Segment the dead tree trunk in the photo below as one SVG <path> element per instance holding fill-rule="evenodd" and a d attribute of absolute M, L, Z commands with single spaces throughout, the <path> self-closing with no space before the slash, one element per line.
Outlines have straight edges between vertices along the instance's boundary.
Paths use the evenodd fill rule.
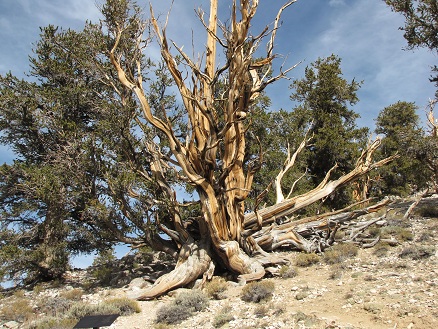
<path fill-rule="evenodd" d="M 151 7 L 151 23 L 161 50 L 161 55 L 181 95 L 189 127 L 189 134 L 184 140 L 176 136 L 174 129 L 164 110 L 164 118 L 155 116 L 147 99 L 142 79 L 141 64 L 143 44 L 139 36 L 138 49 L 129 61 L 123 58 L 122 46 L 123 34 L 129 32 L 132 21 L 126 20 L 114 26 L 114 44 L 110 52 L 110 58 L 122 85 L 136 95 L 141 106 L 143 119 L 166 135 L 172 159 L 184 181 L 192 184 L 198 193 L 203 215 L 196 220 L 198 238 L 192 235 L 175 210 L 173 215 L 174 230 L 167 229 L 166 233 L 177 242 L 181 249 L 175 270 L 159 279 L 150 289 L 142 294 L 139 299 L 153 298 L 177 287 L 184 285 L 209 272 L 215 263 L 219 263 L 244 281 L 256 280 L 265 276 L 265 267 L 285 262 L 268 256 L 265 251 L 275 249 L 290 240 L 304 250 L 313 250 L 298 231 L 312 225 L 295 223 L 270 229 L 276 218 L 283 218 L 331 194 L 337 188 L 349 183 L 392 159 L 386 159 L 376 163 L 372 163 L 372 155 L 379 144 L 378 140 L 364 151 L 354 170 L 334 181 L 330 181 L 330 172 L 319 186 L 303 195 L 285 198 L 279 194 L 279 203 L 245 215 L 245 200 L 250 192 L 254 175 L 260 166 L 256 160 L 252 166 L 244 166 L 245 152 L 245 134 L 251 125 L 247 119 L 250 106 L 268 85 L 283 77 L 291 68 L 272 78 L 270 74 L 274 57 L 273 48 L 281 13 L 296 1 L 289 1 L 280 8 L 271 31 L 267 28 L 257 37 L 250 36 L 249 29 L 258 7 L 258 1 L 233 1 L 229 29 L 222 25 L 223 38 L 217 35 L 217 0 L 210 0 L 210 22 L 204 22 L 202 10 L 197 13 L 207 32 L 205 59 L 205 68 L 201 70 L 201 63 L 194 61 L 173 42 L 173 46 L 191 72 L 191 84 L 187 82 L 175 56 L 171 52 L 165 29 L 161 29 Z M 170 159 L 155 152 L 158 159 L 152 169 L 156 180 L 169 197 L 173 206 L 178 207 L 174 193 L 166 182 L 159 164 Z M 270 35 L 266 56 L 256 61 L 253 56 L 263 37 Z M 218 44 L 225 48 L 226 58 L 222 67 L 216 68 L 216 48 Z M 216 94 L 218 81 L 226 73 L 227 81 L 225 91 L 219 98 Z M 137 61 L 138 72 L 132 72 L 124 63 Z M 331 225 L 315 222 L 315 229 L 332 229 Z M 276 181 L 277 190 L 281 191 L 281 174 Z M 284 167 L 291 167 L 295 154 Z M 144 24 L 136 23 L 144 28 Z"/>
<path fill-rule="evenodd" d="M 436 147 L 438 144 L 438 119 L 435 118 L 434 113 L 434 109 L 435 105 L 438 101 L 437 99 L 429 101 L 427 117 L 428 121 L 428 124 L 430 128 L 431 142 L 431 150 L 429 150 L 430 154 L 426 158 L 425 160 L 428 167 L 431 172 L 431 183 L 435 191 L 438 192 L 438 162 L 436 152 Z"/>

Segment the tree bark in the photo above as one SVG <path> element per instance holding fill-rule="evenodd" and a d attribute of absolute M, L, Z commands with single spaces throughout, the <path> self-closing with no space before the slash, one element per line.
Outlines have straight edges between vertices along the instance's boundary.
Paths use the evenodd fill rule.
<path fill-rule="evenodd" d="M 182 246 L 176 266 L 174 270 L 162 276 L 149 288 L 135 295 L 131 296 L 138 300 L 147 300 L 155 298 L 173 289 L 184 286 L 194 281 L 205 273 L 212 265 L 212 260 L 210 256 L 211 251 L 208 244 L 191 241 Z"/>
<path fill-rule="evenodd" d="M 264 59 L 255 61 L 253 56 L 261 40 L 268 32 L 268 27 L 257 37 L 250 36 L 249 29 L 258 6 L 258 1 L 241 0 L 239 6 L 233 1 L 229 31 L 223 28 L 225 42 L 217 36 L 217 0 L 211 0 L 209 24 L 203 23 L 201 11 L 199 16 L 207 31 L 206 58 L 204 71 L 185 54 L 180 47 L 173 45 L 192 72 L 191 85 L 187 84 L 176 59 L 171 53 L 164 29 L 160 29 L 151 7 L 151 23 L 161 49 L 161 55 L 180 93 L 187 116 L 189 132 L 185 141 L 177 137 L 164 109 L 164 119 L 155 116 L 144 91 L 141 68 L 142 48 L 136 50 L 138 71 L 135 75 L 124 67 L 119 50 L 122 35 L 128 28 L 122 24 L 118 24 L 114 37 L 114 44 L 110 52 L 110 59 L 123 86 L 135 94 L 140 103 L 144 119 L 166 136 L 173 163 L 177 165 L 179 174 L 184 177 L 184 181 L 193 185 L 198 194 L 203 214 L 196 222 L 200 237 L 198 241 L 190 234 L 178 214 L 178 210 L 173 211 L 172 221 L 175 229 L 172 234 L 182 247 L 175 270 L 157 280 L 153 286 L 141 295 L 138 299 L 149 299 L 189 283 L 208 271 L 214 263 L 219 262 L 237 276 L 238 280 L 244 282 L 261 279 L 266 273 L 265 267 L 286 262 L 268 256 L 264 250 L 272 250 L 290 242 L 300 249 L 310 251 L 316 248 L 302 236 L 311 229 L 326 231 L 332 229 L 331 222 L 293 223 L 289 226 L 272 227 L 276 219 L 283 218 L 331 194 L 337 188 L 353 181 L 372 170 L 394 159 L 392 157 L 373 164 L 372 155 L 380 142 L 376 141 L 362 154 L 354 170 L 331 182 L 330 173 L 318 187 L 302 195 L 284 198 L 281 192 L 281 178 L 292 165 L 297 154 L 307 144 L 305 139 L 297 152 L 286 160 L 284 170 L 278 175 L 275 183 L 278 197 L 278 204 L 246 214 L 245 201 L 251 189 L 253 178 L 258 166 L 245 166 L 245 135 L 250 124 L 247 120 L 250 107 L 267 85 L 285 76 L 286 71 L 271 78 L 272 50 L 282 11 L 296 1 L 290 1 L 281 7 L 275 21 Z M 149 149 L 156 157 L 150 165 L 160 188 L 167 193 L 171 205 L 177 207 L 176 198 L 165 180 L 164 169 L 160 164 L 164 159 L 157 150 Z M 216 47 L 218 43 L 224 46 L 226 53 L 226 62 L 222 68 L 215 68 Z M 218 78 L 226 71 L 227 82 L 223 98 L 218 100 L 216 95 Z"/>

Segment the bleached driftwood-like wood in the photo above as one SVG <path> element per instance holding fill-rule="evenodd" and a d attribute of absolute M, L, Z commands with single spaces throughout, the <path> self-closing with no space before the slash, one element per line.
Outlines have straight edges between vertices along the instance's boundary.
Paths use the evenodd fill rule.
<path fill-rule="evenodd" d="M 338 188 L 391 161 L 394 156 L 377 162 L 372 162 L 372 156 L 380 142 L 376 141 L 365 150 L 352 171 L 333 181 L 329 181 L 332 168 L 318 187 L 302 195 L 284 198 L 281 188 L 282 177 L 293 165 L 297 154 L 306 146 L 306 137 L 293 155 L 288 157 L 274 184 L 277 191 L 278 204 L 246 214 L 245 202 L 251 190 L 254 176 L 261 164 L 246 167 L 246 134 L 250 124 L 250 108 L 267 86 L 284 77 L 294 66 L 272 77 L 273 48 L 282 12 L 297 0 L 286 2 L 279 10 L 271 31 L 267 27 L 256 37 L 250 35 L 251 22 L 257 11 L 259 0 L 233 0 L 228 27 L 222 26 L 223 38 L 217 36 L 218 18 L 218 0 L 210 0 L 209 23 L 204 22 L 202 12 L 198 10 L 198 15 L 206 30 L 205 68 L 200 61 L 193 60 L 175 43 L 170 43 L 166 35 L 166 24 L 161 28 L 151 6 L 150 11 L 150 25 L 160 48 L 162 59 L 180 94 L 187 121 L 187 135 L 184 139 L 177 135 L 165 109 L 157 116 L 151 108 L 142 78 L 142 59 L 147 50 L 138 40 L 136 49 L 131 55 L 123 52 L 122 37 L 129 29 L 132 19 L 116 24 L 113 37 L 115 42 L 109 52 L 109 58 L 116 72 L 122 88 L 114 86 L 121 95 L 123 89 L 128 93 L 136 94 L 142 112 L 134 119 L 142 129 L 144 122 L 160 131 L 167 140 L 166 146 L 169 154 L 163 156 L 157 148 L 150 145 L 152 177 L 144 177 L 157 182 L 173 210 L 168 210 L 167 226 L 160 223 L 158 213 L 155 220 L 158 228 L 166 232 L 180 249 L 176 268 L 156 281 L 154 285 L 142 294 L 138 299 L 149 299 L 186 284 L 211 271 L 213 264 L 217 262 L 224 266 L 242 282 L 260 279 L 277 264 L 281 264 L 285 261 L 268 255 L 265 251 L 274 249 L 289 241 L 303 250 L 315 250 L 315 242 L 304 238 L 309 230 L 331 231 L 333 221 L 316 220 L 308 223 L 295 223 L 290 226 L 269 227 L 279 218 L 286 218 L 298 210 L 326 197 Z M 179 207 L 175 193 L 165 179 L 166 160 L 185 183 L 191 184 L 197 192 L 202 215 L 192 222 L 197 234 L 192 234 L 179 214 Z M 271 32 L 265 58 L 255 60 L 254 55 L 261 42 Z M 224 47 L 225 63 L 221 68 L 216 69 L 217 45 Z M 325 240 L 329 243 L 333 238 L 332 230 Z M 145 23 L 137 22 L 136 26 L 145 29 Z M 257 162 L 262 162 L 261 151 Z M 133 72 L 132 67 L 137 67 L 137 72 Z M 219 89 L 222 95 L 217 97 Z"/>
<path fill-rule="evenodd" d="M 429 109 L 427 114 L 428 124 L 430 126 L 431 130 L 431 135 L 436 138 L 438 138 L 438 118 L 437 120 L 434 116 L 434 107 L 437 102 L 437 100 L 430 100 L 429 103 L 428 107 Z"/>
<path fill-rule="evenodd" d="M 262 219 L 263 225 L 271 223 L 277 218 L 289 216 L 298 210 L 303 208 L 329 195 L 335 191 L 335 189 L 347 184 L 360 177 L 366 174 L 370 171 L 374 169 L 382 166 L 396 158 L 397 156 L 392 156 L 376 162 L 372 162 L 372 156 L 375 151 L 380 145 L 380 140 L 376 140 L 364 151 L 358 160 L 354 169 L 350 172 L 333 181 L 326 179 L 316 188 L 304 194 L 284 200 L 283 202 L 265 208 L 258 211 L 259 215 Z M 258 221 L 254 213 L 245 214 L 245 228 L 248 229 Z"/>
<path fill-rule="evenodd" d="M 292 156 L 290 154 L 290 148 L 288 144 L 288 148 L 287 157 L 286 159 L 281 170 L 280 171 L 277 175 L 274 181 L 274 185 L 276 193 L 276 204 L 280 203 L 285 200 L 282 190 L 281 182 L 285 174 L 294 166 L 297 155 L 302 151 L 307 144 L 311 138 L 307 139 L 307 133 L 306 135 L 301 143 Z M 291 194 L 290 192 L 289 195 Z"/>
<path fill-rule="evenodd" d="M 319 252 L 331 245 L 330 240 L 332 232 L 334 234 L 340 225 L 354 220 L 361 216 L 377 211 L 388 205 L 389 200 L 385 200 L 375 205 L 357 210 L 318 216 L 307 218 L 278 225 L 274 223 L 265 229 L 253 234 L 254 239 L 256 240 L 259 246 L 266 250 L 274 250 L 285 245 L 292 245 L 296 249 L 308 252 Z M 370 225 L 361 228 L 364 229 Z"/>

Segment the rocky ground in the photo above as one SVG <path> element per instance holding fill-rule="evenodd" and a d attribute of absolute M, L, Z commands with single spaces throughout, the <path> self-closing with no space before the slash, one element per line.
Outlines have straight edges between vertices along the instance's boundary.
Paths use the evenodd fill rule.
<path fill-rule="evenodd" d="M 241 299 L 243 287 L 228 281 L 221 300 L 211 299 L 206 309 L 175 325 L 156 324 L 157 311 L 165 305 L 170 305 L 177 295 L 187 289 L 179 289 L 167 295 L 152 301 L 139 302 L 141 312 L 126 316 L 121 316 L 108 328 L 191 328 L 218 328 L 221 316 L 225 318 L 221 328 L 356 328 L 392 328 L 404 328 L 433 329 L 438 328 L 438 251 L 437 245 L 438 219 L 435 215 L 438 208 L 438 197 L 425 202 L 424 207 L 429 207 L 429 212 L 417 211 L 407 220 L 403 220 L 403 212 L 395 212 L 376 228 L 371 229 L 369 234 L 387 234 L 401 242 L 394 247 L 381 242 L 372 248 L 359 250 L 357 255 L 333 264 L 328 264 L 326 256 L 322 255 L 312 264 L 295 265 L 302 263 L 302 253 L 283 253 L 291 260 L 296 276 L 264 279 L 273 282 L 275 289 L 271 299 L 257 303 L 246 302 Z M 93 304 L 109 298 L 127 296 L 146 285 L 144 279 L 138 278 L 126 285 L 116 288 L 100 288 L 82 287 L 88 275 L 85 271 L 76 271 L 70 273 L 67 281 L 61 286 L 22 292 L 20 298 L 26 298 L 35 302 L 42 299 L 56 298 L 62 295 L 62 291 L 80 288 L 84 290 L 79 299 Z M 21 324 L 19 319 L 12 320 L 5 317 L 5 308 L 18 296 L 16 292 L 13 296 L 6 296 L 0 301 L 3 321 L 0 328 L 26 328 L 29 324 Z M 38 307 L 31 304 L 35 314 Z"/>

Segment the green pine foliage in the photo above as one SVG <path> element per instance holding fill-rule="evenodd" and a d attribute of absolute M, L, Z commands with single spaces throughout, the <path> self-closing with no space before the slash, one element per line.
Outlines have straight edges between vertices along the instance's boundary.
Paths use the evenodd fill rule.
<path fill-rule="evenodd" d="M 383 109 L 379 114 L 376 120 L 376 133 L 383 136 L 381 146 L 377 152 L 377 157 L 383 158 L 397 153 L 400 156 L 394 161 L 380 170 L 377 177 L 373 177 L 373 186 L 371 190 L 373 194 L 382 195 L 406 195 L 419 190 L 427 186 L 430 176 L 425 159 L 422 155 L 421 146 L 424 139 L 424 134 L 419 125 L 419 117 L 416 112 L 418 108 L 414 103 L 404 102 L 400 101 Z"/>
<path fill-rule="evenodd" d="M 298 103 L 293 115 L 298 129 L 309 130 L 309 136 L 313 136 L 306 154 L 306 162 L 313 187 L 317 186 L 324 178 L 331 168 L 336 164 L 338 169 L 330 177 L 334 179 L 351 170 L 363 147 L 368 136 L 368 128 L 357 128 L 356 120 L 360 116 L 350 108 L 358 102 L 357 92 L 362 84 L 354 79 L 349 83 L 344 77 L 341 68 L 341 59 L 334 54 L 326 58 L 320 58 L 305 69 L 305 78 L 293 81 L 291 85 L 293 92 L 290 99 Z M 326 205 L 329 209 L 342 207 L 351 202 L 351 191 L 344 189 L 338 192 L 330 199 L 326 201 Z"/>
<path fill-rule="evenodd" d="M 32 82 L 20 79 L 9 73 L 0 77 L 0 143 L 9 147 L 16 155 L 15 162 L 0 166 L 0 275 L 2 280 L 22 280 L 26 283 L 59 278 L 68 269 L 71 255 L 108 249 L 114 243 L 131 239 L 134 231 L 140 238 L 134 242 L 149 245 L 166 244 L 168 252 L 176 254 L 176 246 L 164 241 L 156 228 L 154 201 L 167 204 L 166 196 L 151 177 L 150 163 L 152 159 L 146 141 L 160 134 L 149 127 L 132 122 L 138 107 L 132 94 L 121 87 L 107 56 L 107 46 L 113 42 L 99 24 L 87 23 L 82 31 L 65 30 L 51 26 L 42 28 L 40 38 L 30 59 Z M 162 64 L 154 64 L 142 57 L 145 76 L 144 81 L 149 82 L 148 95 L 155 114 L 162 117 L 162 108 L 168 109 L 169 117 L 178 127 L 174 133 L 183 135 L 187 126 L 181 123 L 181 109 L 175 105 L 175 96 L 167 91 L 172 82 Z M 101 8 L 115 20 L 122 19 L 127 15 L 139 15 L 139 9 L 128 1 L 109 1 Z M 138 26 L 131 26 L 133 33 L 121 40 L 128 54 L 136 45 Z M 174 229 L 169 210 L 161 210 L 159 214 L 162 224 Z M 170 185 L 175 179 L 175 173 L 169 168 L 167 178 Z M 167 150 L 165 141 L 154 146 Z"/>

